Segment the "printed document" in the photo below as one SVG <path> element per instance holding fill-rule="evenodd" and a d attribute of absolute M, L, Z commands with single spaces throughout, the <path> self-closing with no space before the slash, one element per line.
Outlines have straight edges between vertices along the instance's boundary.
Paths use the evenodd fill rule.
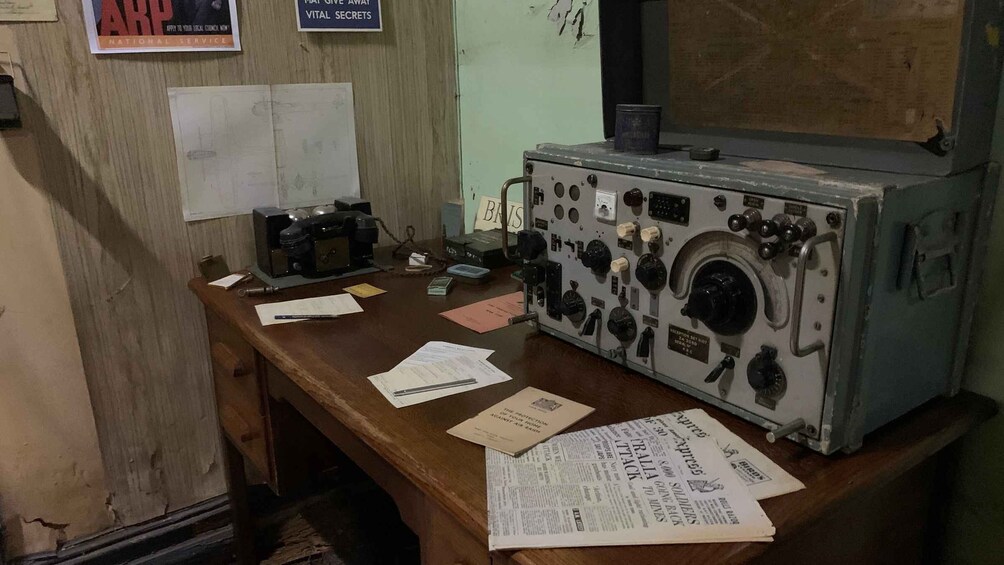
<path fill-rule="evenodd" d="M 511 380 L 508 375 L 485 360 L 469 356 L 454 356 L 439 361 L 428 363 L 400 365 L 390 371 L 369 377 L 370 381 L 391 404 L 398 408 L 409 406 Z M 474 378 L 475 383 L 402 396 L 395 396 L 394 392 L 425 386 L 461 381 Z"/>
<path fill-rule="evenodd" d="M 396 366 L 395 368 L 433 363 L 457 357 L 469 357 L 486 361 L 495 351 L 491 350 L 438 341 L 430 341 Z"/>
<path fill-rule="evenodd" d="M 797 491 L 806 488 L 802 483 L 760 452 L 741 439 L 700 408 L 606 426 L 606 433 L 617 439 L 654 438 L 674 436 L 715 439 L 735 472 L 757 500 L 761 500 Z"/>
<path fill-rule="evenodd" d="M 524 299 L 522 291 L 512 293 L 485 300 L 441 313 L 440 315 L 452 321 L 479 333 L 484 333 L 507 326 L 509 318 L 520 315 L 524 313 Z"/>
<path fill-rule="evenodd" d="M 451 435 L 514 456 L 518 456 L 537 444 L 562 431 L 593 412 L 594 408 L 533 387 L 527 388 L 446 431 Z"/>
<path fill-rule="evenodd" d="M 486 453 L 489 529 L 489 550 L 533 548 L 754 541 L 770 542 L 775 531 L 772 523 L 729 465 L 715 441 L 709 438 L 691 438 L 668 429 L 663 437 L 618 438 L 607 428 L 597 428 L 555 436 L 517 458 L 487 448 Z"/>
<path fill-rule="evenodd" d="M 57 19 L 55 0 L 0 0 L 0 21 L 56 21 Z M 13 74 L 13 70 L 9 71 Z"/>
<path fill-rule="evenodd" d="M 276 320 L 275 315 L 333 315 L 338 316 L 355 313 L 363 312 L 362 308 L 350 294 L 339 294 L 327 296 L 256 305 L 256 310 L 263 326 L 299 322 L 305 320 Z"/>

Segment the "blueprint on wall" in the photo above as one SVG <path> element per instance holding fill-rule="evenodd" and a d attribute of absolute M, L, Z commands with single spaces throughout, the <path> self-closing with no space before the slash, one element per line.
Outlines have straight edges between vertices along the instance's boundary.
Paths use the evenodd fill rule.
<path fill-rule="evenodd" d="M 360 195 L 355 136 L 352 89 L 349 83 L 278 85 L 181 88 L 169 89 L 169 95 L 184 216 L 186 222 L 248 213 L 256 206 L 297 207 L 331 203 L 336 197 Z"/>

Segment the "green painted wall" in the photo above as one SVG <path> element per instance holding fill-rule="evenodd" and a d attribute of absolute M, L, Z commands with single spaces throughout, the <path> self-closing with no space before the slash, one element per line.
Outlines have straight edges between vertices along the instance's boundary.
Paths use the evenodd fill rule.
<path fill-rule="evenodd" d="M 964 440 L 959 451 L 958 470 L 953 487 L 945 562 L 969 565 L 997 564 L 1004 563 L 1004 416 L 998 415 Z M 993 398 L 1004 408 L 1004 297 L 1001 283 L 1004 279 L 1004 197 L 999 190 L 981 297 L 965 380 L 963 387 Z M 1004 111 L 998 108 L 992 159 L 1004 164 Z M 999 100 L 1004 104 L 1004 86 Z"/>
<path fill-rule="evenodd" d="M 522 152 L 542 142 L 577 143 L 602 140 L 602 126 L 597 3 L 593 0 L 455 0 L 455 10 L 463 192 L 467 228 L 471 229 L 481 195 L 498 197 L 499 187 L 505 179 L 521 174 Z M 511 192 L 510 201 L 520 200 Z"/>
<path fill-rule="evenodd" d="M 472 224 L 480 195 L 496 196 L 502 180 L 520 174 L 521 152 L 539 142 L 578 143 L 602 138 L 598 27 L 595 1 L 585 2 L 582 39 L 576 39 L 578 23 L 572 21 L 583 0 L 575 0 L 563 33 L 558 34 L 564 15 L 555 22 L 547 17 L 556 0 L 539 1 L 455 0 L 456 13 L 463 183 L 468 229 Z M 1004 416 L 998 416 L 961 442 L 956 479 L 953 485 L 944 562 L 968 565 L 1004 564 Z M 964 387 L 993 398 L 1004 407 L 1004 294 L 1000 283 L 1004 280 L 1004 195 L 996 213 L 981 302 Z M 1004 112 L 998 113 L 993 159 L 1004 164 Z"/>

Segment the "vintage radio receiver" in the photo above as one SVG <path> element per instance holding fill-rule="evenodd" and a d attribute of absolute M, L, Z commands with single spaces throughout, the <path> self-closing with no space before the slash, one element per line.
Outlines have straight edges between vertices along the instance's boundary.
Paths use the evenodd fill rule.
<path fill-rule="evenodd" d="M 650 157 L 617 153 L 610 142 L 572 147 L 545 144 L 525 154 L 525 176 L 505 183 L 501 202 L 509 185 L 524 182 L 527 228 L 517 234 L 517 252 L 523 263 L 527 313 L 536 313 L 542 331 L 613 360 L 772 430 L 770 438 L 786 436 L 824 453 L 859 447 L 863 435 L 931 398 L 957 390 L 972 315 L 979 264 L 997 180 L 996 165 L 949 177 L 922 176 L 765 162 L 725 156 L 715 162 L 691 161 L 687 151 L 671 151 Z"/>

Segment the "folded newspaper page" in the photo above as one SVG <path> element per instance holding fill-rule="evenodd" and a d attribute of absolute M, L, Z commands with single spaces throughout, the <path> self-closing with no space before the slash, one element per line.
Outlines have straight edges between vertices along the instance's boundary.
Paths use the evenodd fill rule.
<path fill-rule="evenodd" d="M 710 437 L 716 440 L 730 464 L 758 501 L 804 489 L 805 485 L 784 470 L 760 452 L 741 439 L 701 409 L 692 409 L 686 411 L 671 413 L 607 426 L 614 437 L 621 438 L 650 437 L 664 437 L 669 430 L 684 437 L 705 438 Z"/>
<path fill-rule="evenodd" d="M 605 427 L 561 435 L 541 443 L 517 459 L 487 448 L 486 453 L 490 550 L 507 549 L 752 541 L 771 541 L 775 528 L 712 439 L 688 437 L 668 428 L 664 437 L 619 438 Z"/>

